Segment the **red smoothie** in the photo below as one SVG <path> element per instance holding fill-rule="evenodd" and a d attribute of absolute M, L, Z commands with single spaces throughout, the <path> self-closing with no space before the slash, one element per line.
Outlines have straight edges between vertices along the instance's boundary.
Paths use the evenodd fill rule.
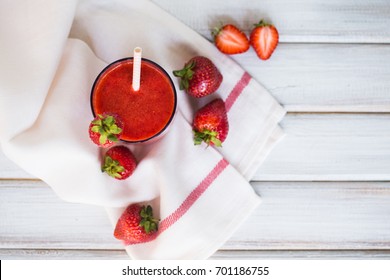
<path fill-rule="evenodd" d="M 132 90 L 133 62 L 132 58 L 125 58 L 112 63 L 103 70 L 96 79 L 92 89 L 91 98 L 91 105 L 94 116 L 105 113 L 110 114 L 114 114 L 120 117 L 124 124 L 124 128 L 121 140 L 132 142 L 143 142 L 153 138 L 163 132 L 167 127 L 173 118 L 176 108 L 176 92 L 172 81 L 167 73 L 158 64 L 146 59 L 142 59 L 140 87 L 139 91 Z"/>

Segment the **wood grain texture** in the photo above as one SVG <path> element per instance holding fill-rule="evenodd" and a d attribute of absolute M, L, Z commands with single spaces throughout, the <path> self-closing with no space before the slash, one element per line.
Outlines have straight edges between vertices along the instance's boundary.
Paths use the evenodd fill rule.
<path fill-rule="evenodd" d="M 390 181 L 390 114 L 288 114 L 280 123 L 287 135 L 275 148 L 254 176 L 253 181 L 371 181 Z M 3 154 L 0 158 L 0 175 L 4 178 L 33 178 L 6 160 Z"/>
<path fill-rule="evenodd" d="M 379 45 L 321 44 L 280 44 L 271 59 L 267 61 L 259 61 L 251 49 L 248 53 L 234 57 L 235 60 L 259 82 L 265 86 L 270 92 L 285 108 L 289 112 L 390 112 L 390 96 L 389 92 L 390 84 L 390 45 Z"/>
<path fill-rule="evenodd" d="M 263 202 L 252 215 L 221 249 L 226 250 L 376 250 L 390 250 L 390 183 L 373 183 L 279 182 L 257 182 L 252 184 L 258 194 L 263 198 Z M 122 249 L 122 245 L 112 237 L 112 228 L 103 210 L 98 207 L 67 203 L 59 200 L 43 182 L 37 181 L 22 183 L 18 181 L 0 181 L 0 217 L 0 249 L 58 249 L 117 250 Z"/>
<path fill-rule="evenodd" d="M 390 183 L 375 183 L 369 182 L 365 183 L 317 182 L 285 182 L 275 183 L 257 182 L 252 184 L 263 199 L 263 203 L 254 213 L 247 224 L 239 229 L 226 244 L 224 248 L 229 249 L 237 248 L 256 249 L 267 249 L 271 250 L 286 249 L 294 250 L 311 249 L 345 250 L 350 249 L 388 249 L 390 245 L 390 223 L 388 223 L 390 216 Z"/>
<path fill-rule="evenodd" d="M 204 0 L 188 2 L 189 1 L 154 0 L 155 3 L 211 41 L 210 30 L 222 20 L 227 23 L 235 23 L 249 33 L 254 23 L 261 18 L 269 18 L 279 29 L 281 42 L 270 60 L 266 61 L 259 60 L 251 48 L 246 54 L 230 56 L 241 65 L 257 80 L 264 85 L 289 112 L 390 112 L 390 97 L 388 91 L 390 87 L 390 45 L 390 2 L 386 0 L 365 1 L 333 0 L 325 2 L 321 0 L 292 2 L 283 0 L 243 1 L 209 1 Z"/>
<path fill-rule="evenodd" d="M 41 181 L 6 181 L 2 180 L 0 183 L 0 215 L 2 217 L 0 221 L 0 248 L 37 248 L 76 249 L 80 248 L 87 249 L 107 249 L 108 244 L 110 249 L 122 249 L 121 245 L 112 235 L 112 229 L 105 211 L 101 207 L 67 203 L 59 199 L 50 188 Z"/>
<path fill-rule="evenodd" d="M 299 250 L 282 250 L 284 251 L 276 250 L 237 251 L 221 250 L 215 253 L 210 259 L 221 260 L 254 259 L 303 259 L 330 259 L 365 260 L 370 259 L 386 260 L 390 259 L 390 250 L 340 250 L 336 251 L 332 250 L 311 250 L 307 251 Z M 3 260 L 62 260 L 128 260 L 129 257 L 124 250 L 54 250 L 40 249 L 36 250 L 32 249 L 0 249 L 0 259 Z"/>
<path fill-rule="evenodd" d="M 35 178 L 35 177 L 21 169 L 20 167 L 5 156 L 0 147 L 0 179 L 30 179 Z"/>
<path fill-rule="evenodd" d="M 211 41 L 210 30 L 221 21 L 238 24 L 248 35 L 253 24 L 262 18 L 269 20 L 278 27 L 281 42 L 270 60 L 259 61 L 251 48 L 247 53 L 231 57 L 268 89 L 289 113 L 280 124 L 288 135 L 272 152 L 253 178 L 253 188 L 263 197 L 263 203 L 244 224 L 211 259 L 390 259 L 390 31 L 390 1 L 386 0 L 327 0 L 294 1 L 278 0 L 207 1 L 151 0 Z M 25 172 L 0 152 L 0 259 L 128 259 L 121 244 L 112 237 L 112 228 L 104 211 L 101 207 L 67 203 L 59 199 L 46 184 Z"/>
<path fill-rule="evenodd" d="M 253 180 L 285 181 L 390 181 L 390 114 L 291 114 L 280 123 L 287 135 L 276 147 L 257 172 Z"/>
<path fill-rule="evenodd" d="M 280 35 L 280 41 L 285 42 L 342 42 L 365 43 L 390 43 L 390 2 L 386 0 L 359 1 L 345 0 L 332 0 L 324 1 L 320 0 L 302 1 L 271 0 L 211 1 L 205 0 L 191 1 L 169 0 L 152 0 L 158 5 L 207 38 L 211 39 L 210 30 L 221 21 L 228 23 L 234 23 L 248 33 L 252 30 L 253 24 L 264 18 L 270 21 L 278 27 Z"/>

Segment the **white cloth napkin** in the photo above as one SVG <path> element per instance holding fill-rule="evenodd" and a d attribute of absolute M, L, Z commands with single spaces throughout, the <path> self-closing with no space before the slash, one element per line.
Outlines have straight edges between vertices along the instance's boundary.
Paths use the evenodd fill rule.
<path fill-rule="evenodd" d="M 161 221 L 158 236 L 149 242 L 125 247 L 131 258 L 152 259 L 188 259 L 207 258 L 223 244 L 259 204 L 260 200 L 248 182 L 283 133 L 278 124 L 285 112 L 266 90 L 233 61 L 218 51 L 211 43 L 148 0 L 128 1 L 124 0 L 106 1 L 64 1 L 41 0 L 37 1 L 4 1 L 0 3 L 0 57 L 0 142 L 4 153 L 28 172 L 45 181 L 65 201 L 100 205 L 106 208 L 114 225 L 127 205 L 137 202 L 152 204 Z M 135 46 L 142 46 L 144 57 L 155 61 L 170 73 L 182 67 L 193 55 L 208 56 L 219 68 L 224 78 L 220 88 L 213 96 L 195 100 L 179 90 L 177 78 L 173 77 L 178 93 L 178 111 L 168 133 L 158 142 L 145 145 L 127 145 L 134 153 L 140 164 L 128 180 L 118 181 L 100 172 L 102 150 L 91 143 L 87 132 L 92 116 L 90 105 L 90 91 L 95 77 L 109 63 L 120 58 L 130 56 Z M 230 128 L 227 139 L 220 148 L 193 145 L 191 123 L 195 110 L 218 96 L 224 99 L 227 105 Z"/>

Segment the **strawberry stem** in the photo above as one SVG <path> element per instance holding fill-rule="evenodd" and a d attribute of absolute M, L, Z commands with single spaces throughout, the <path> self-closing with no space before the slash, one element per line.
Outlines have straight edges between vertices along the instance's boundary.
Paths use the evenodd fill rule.
<path fill-rule="evenodd" d="M 92 121 L 92 125 L 91 131 L 100 134 L 99 139 L 100 144 L 104 145 L 105 144 L 107 140 L 109 140 L 113 142 L 117 142 L 118 140 L 117 134 L 118 136 L 122 131 L 122 129 L 118 126 L 114 117 L 110 115 L 104 115 L 104 116 L 99 114 L 96 120 Z"/>
<path fill-rule="evenodd" d="M 194 130 L 194 143 L 195 145 L 199 145 L 203 142 L 204 142 L 208 145 L 212 144 L 216 146 L 217 147 L 222 147 L 222 143 L 219 139 L 218 136 L 218 132 L 214 131 L 206 130 L 204 130 L 201 132 Z"/>
<path fill-rule="evenodd" d="M 218 35 L 222 30 L 223 26 L 223 22 L 221 20 L 219 23 L 219 26 L 213 28 L 211 32 L 212 37 L 215 39 L 216 35 L 217 37 Z"/>
<path fill-rule="evenodd" d="M 118 161 L 114 160 L 109 156 L 105 156 L 104 160 L 104 164 L 102 168 L 102 172 L 106 172 L 109 176 L 116 178 L 122 178 L 122 176 L 123 175 L 119 174 L 125 171 L 125 169 L 123 166 L 122 167 Z"/>
<path fill-rule="evenodd" d="M 253 25 L 256 27 L 261 27 L 272 26 L 270 25 L 272 24 L 268 23 L 262 19 L 259 21 L 260 22 Z"/>
<path fill-rule="evenodd" d="M 151 206 L 149 205 L 142 207 L 139 214 L 142 219 L 141 220 L 139 225 L 143 228 L 147 234 L 149 234 L 158 230 L 158 224 L 159 220 L 155 219 L 153 216 L 153 210 Z"/>
<path fill-rule="evenodd" d="M 181 78 L 180 83 L 180 89 L 183 90 L 187 90 L 189 86 L 189 81 L 192 79 L 194 72 L 193 70 L 196 65 L 196 62 L 192 60 L 186 64 L 185 65 L 183 69 L 173 71 L 173 75 L 177 77 Z"/>

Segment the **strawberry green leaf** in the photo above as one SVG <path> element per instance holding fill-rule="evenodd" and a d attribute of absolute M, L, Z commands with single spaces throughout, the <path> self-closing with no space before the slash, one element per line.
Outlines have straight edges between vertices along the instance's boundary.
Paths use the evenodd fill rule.
<path fill-rule="evenodd" d="M 97 133 L 99 132 L 99 126 L 96 125 L 91 127 L 91 131 Z"/>
<path fill-rule="evenodd" d="M 109 141 L 113 142 L 117 142 L 118 140 L 117 136 L 110 134 L 112 135 L 108 135 L 107 138 Z"/>
<path fill-rule="evenodd" d="M 122 132 L 122 129 L 117 126 L 116 124 L 112 124 L 109 128 L 109 132 L 113 134 L 118 134 Z"/>
<path fill-rule="evenodd" d="M 99 143 L 103 145 L 107 142 L 107 135 L 105 134 L 101 134 L 99 138 Z"/>
<path fill-rule="evenodd" d="M 158 223 L 159 221 L 153 217 L 153 211 L 151 206 L 149 205 L 147 206 L 143 206 L 139 214 L 142 219 L 141 220 L 139 224 L 145 231 L 148 235 L 149 234 L 158 230 Z"/>
<path fill-rule="evenodd" d="M 111 165 L 113 163 L 113 159 L 111 157 L 107 156 L 105 158 L 105 165 Z"/>
<path fill-rule="evenodd" d="M 202 144 L 203 140 L 204 139 L 200 136 L 198 132 L 194 131 L 194 143 L 195 145 L 199 145 Z"/>
<path fill-rule="evenodd" d="M 157 223 L 151 223 L 150 226 L 150 232 L 154 232 L 157 231 Z"/>
<path fill-rule="evenodd" d="M 102 166 L 102 171 L 105 172 L 112 177 L 116 178 L 120 178 L 122 177 L 121 173 L 125 171 L 125 167 L 121 166 L 119 162 L 113 159 L 109 156 L 105 156 L 104 163 L 103 168 Z"/>
<path fill-rule="evenodd" d="M 91 122 L 93 123 L 91 124 L 101 126 L 102 124 L 102 123 L 101 119 L 97 119 Z"/>
<path fill-rule="evenodd" d="M 217 147 L 222 147 L 222 143 L 219 139 L 218 136 L 218 132 L 214 131 L 207 130 L 203 130 L 202 132 L 194 130 L 194 143 L 195 145 L 199 145 L 203 142 L 204 142 L 208 145 L 212 144 L 216 146 Z"/>
<path fill-rule="evenodd" d="M 173 71 L 174 76 L 181 78 L 180 83 L 180 88 L 181 90 L 185 90 L 189 88 L 189 82 L 193 77 L 194 73 L 193 69 L 196 65 L 196 62 L 192 60 L 186 64 L 183 69 Z"/>
<path fill-rule="evenodd" d="M 103 121 L 104 125 L 108 126 L 108 127 L 112 126 L 115 122 L 115 119 L 111 116 L 107 116 Z"/>
<path fill-rule="evenodd" d="M 264 27 L 272 25 L 266 22 L 262 19 L 259 21 L 260 22 L 253 25 L 256 27 Z"/>
<path fill-rule="evenodd" d="M 144 222 L 144 226 L 145 232 L 150 232 L 151 222 L 148 220 Z"/>
<path fill-rule="evenodd" d="M 119 127 L 114 117 L 109 115 L 104 115 L 104 116 L 99 114 L 96 119 L 91 122 L 94 125 L 91 127 L 91 131 L 100 134 L 99 139 L 99 144 L 104 145 L 107 141 L 108 140 L 113 142 L 117 142 L 120 138 L 118 136 L 122 133 L 123 129 Z"/>
<path fill-rule="evenodd" d="M 222 143 L 218 138 L 214 137 L 213 136 L 210 140 L 210 142 L 211 142 L 217 147 L 222 147 Z"/>
<path fill-rule="evenodd" d="M 181 90 L 185 90 L 189 88 L 189 81 L 186 79 L 182 79 L 180 82 L 180 88 Z"/>

